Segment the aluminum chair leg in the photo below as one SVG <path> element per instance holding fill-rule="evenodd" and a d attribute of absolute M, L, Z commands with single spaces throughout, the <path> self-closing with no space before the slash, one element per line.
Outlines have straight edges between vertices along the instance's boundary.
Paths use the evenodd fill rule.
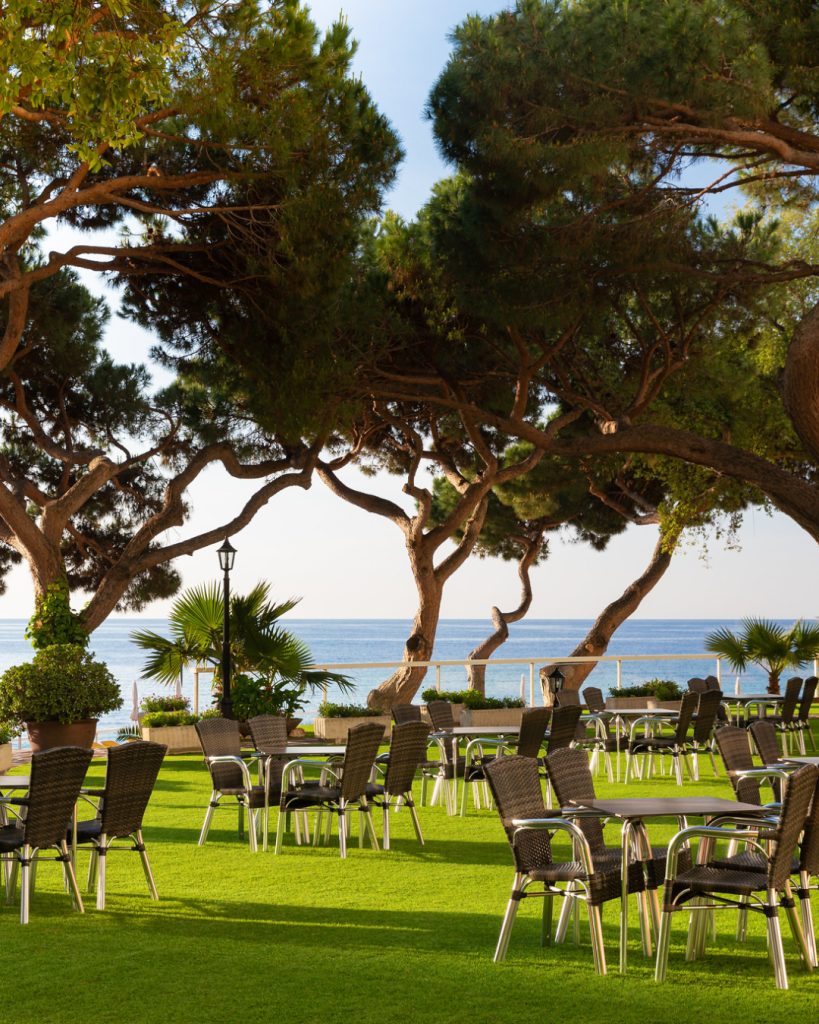
<path fill-rule="evenodd" d="M 86 893 L 91 893 L 95 890 L 98 864 L 98 852 L 96 846 L 92 846 L 89 859 L 86 889 Z"/>
<path fill-rule="evenodd" d="M 409 808 L 416 836 L 418 841 L 421 846 L 425 845 L 419 819 L 415 805 L 413 800 L 411 794 L 407 794 L 406 805 Z"/>
<path fill-rule="evenodd" d="M 147 852 L 144 842 L 141 829 L 134 834 L 138 845 L 137 847 L 151 898 L 158 901 L 159 899 L 158 893 Z"/>
<path fill-rule="evenodd" d="M 73 863 L 70 856 L 67 842 L 63 840 L 60 845 L 60 852 L 62 856 L 65 869 L 69 881 L 70 889 L 76 909 L 80 914 L 84 913 L 84 906 L 77 882 Z"/>
<path fill-rule="evenodd" d="M 798 893 L 800 909 L 802 920 L 802 926 L 811 960 L 815 967 L 819 967 L 819 961 L 817 957 L 817 950 L 815 929 L 811 909 L 810 891 L 809 889 L 810 877 L 807 871 L 801 871 Z"/>
<path fill-rule="evenodd" d="M 341 858 L 346 858 L 347 854 L 347 843 L 346 826 L 347 822 L 346 813 L 346 803 L 342 800 L 339 805 L 338 812 L 339 844 Z"/>
<path fill-rule="evenodd" d="M 390 807 L 388 798 L 385 793 L 385 797 L 383 805 L 383 849 L 386 851 L 390 850 L 390 828 L 389 813 Z"/>
<path fill-rule="evenodd" d="M 541 927 L 541 946 L 551 946 L 553 939 L 553 910 L 554 898 L 551 893 L 547 893 L 543 899 Z"/>
<path fill-rule="evenodd" d="M 246 810 L 248 822 L 248 833 L 250 849 L 252 853 L 258 852 L 257 826 L 256 819 L 256 812 L 248 806 Z"/>
<path fill-rule="evenodd" d="M 97 848 L 98 856 L 97 884 L 96 889 L 96 910 L 105 910 L 106 884 L 107 848 L 107 837 L 103 832 L 99 838 L 99 844 Z"/>
<path fill-rule="evenodd" d="M 785 899 L 781 902 L 785 908 L 792 937 L 799 953 L 803 969 L 809 973 L 813 972 L 814 964 L 812 951 L 802 926 L 799 913 L 796 907 L 790 883 L 786 883 L 785 890 Z"/>
<path fill-rule="evenodd" d="M 373 850 L 379 851 L 380 848 L 373 820 L 371 808 L 366 802 L 366 798 L 362 797 L 365 809 L 364 814 L 367 830 Z"/>
<path fill-rule="evenodd" d="M 286 819 L 288 815 L 284 807 L 280 806 L 277 824 L 276 835 L 274 849 L 274 854 L 278 854 L 281 852 L 282 842 Z"/>
<path fill-rule="evenodd" d="M 595 970 L 598 975 L 606 975 L 607 971 L 602 923 L 601 907 L 589 903 L 588 908 L 591 939 Z"/>
<path fill-rule="evenodd" d="M 558 923 L 555 935 L 555 944 L 560 944 L 564 943 L 572 915 L 573 905 L 576 901 L 573 895 L 575 888 L 575 883 L 570 882 L 567 887 L 566 892 L 558 919 Z"/>
<path fill-rule="evenodd" d="M 204 845 L 207 837 L 213 816 L 214 810 L 218 805 L 219 795 L 218 791 L 214 790 L 211 795 L 210 801 L 199 837 L 198 843 L 199 847 Z"/>
<path fill-rule="evenodd" d="M 21 903 L 20 918 L 21 924 L 27 924 L 29 920 L 30 882 L 30 873 L 32 852 L 30 846 L 24 845 L 21 851 Z"/>
<path fill-rule="evenodd" d="M 665 981 L 667 970 L 668 955 L 669 951 L 672 913 L 664 910 L 661 916 L 659 935 L 657 945 L 655 971 L 655 982 L 661 982 Z"/>
<path fill-rule="evenodd" d="M 518 909 L 520 901 L 519 892 L 525 875 L 518 872 L 514 877 L 512 892 L 504 916 L 493 960 L 496 964 L 504 960 L 507 951 L 512 928 Z"/>
<path fill-rule="evenodd" d="M 776 912 L 766 917 L 767 924 L 768 946 L 773 964 L 776 987 L 780 989 L 788 989 L 787 971 L 784 956 L 781 931 L 778 912 Z M 778 911 L 778 906 L 777 893 L 773 890 L 768 890 L 768 906 Z"/>

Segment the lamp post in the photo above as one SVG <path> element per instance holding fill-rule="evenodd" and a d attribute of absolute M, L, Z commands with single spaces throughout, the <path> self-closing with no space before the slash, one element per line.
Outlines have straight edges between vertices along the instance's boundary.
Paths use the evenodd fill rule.
<path fill-rule="evenodd" d="M 233 719 L 233 711 L 230 687 L 231 661 L 230 650 L 230 628 L 229 624 L 230 602 L 230 589 L 229 574 L 234 564 L 236 551 L 226 537 L 224 541 L 217 551 L 220 567 L 223 571 L 223 632 L 221 666 L 222 684 L 222 696 L 220 704 L 223 717 Z"/>
<path fill-rule="evenodd" d="M 556 666 L 547 677 L 552 698 L 552 703 L 556 705 L 557 699 L 557 695 L 562 688 L 565 678 L 559 667 Z"/>

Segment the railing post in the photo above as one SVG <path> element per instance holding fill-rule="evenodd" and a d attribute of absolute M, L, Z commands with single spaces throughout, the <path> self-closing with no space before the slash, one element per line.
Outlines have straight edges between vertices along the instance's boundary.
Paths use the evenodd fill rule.
<path fill-rule="evenodd" d="M 535 664 L 533 660 L 529 665 L 530 670 L 529 691 L 530 691 L 529 700 L 529 707 L 535 707 Z"/>
<path fill-rule="evenodd" d="M 721 683 L 721 658 L 718 657 L 716 663 L 716 673 L 718 681 Z"/>
<path fill-rule="evenodd" d="M 199 667 L 195 665 L 194 672 L 194 690 L 193 713 L 198 716 L 199 710 Z"/>
<path fill-rule="evenodd" d="M 519 694 L 520 700 L 525 703 L 526 695 L 525 674 L 521 674 L 520 679 L 520 683 Z"/>
<path fill-rule="evenodd" d="M 622 681 L 622 661 L 619 659 L 617 659 L 616 666 L 616 689 L 619 690 L 621 689 Z"/>
<path fill-rule="evenodd" d="M 441 690 L 441 667 L 439 663 L 436 667 L 436 689 L 439 693 Z"/>

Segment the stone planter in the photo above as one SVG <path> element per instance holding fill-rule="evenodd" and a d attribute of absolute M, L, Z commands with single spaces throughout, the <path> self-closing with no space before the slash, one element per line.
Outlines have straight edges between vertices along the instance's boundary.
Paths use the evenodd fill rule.
<path fill-rule="evenodd" d="M 141 733 L 144 740 L 165 744 L 168 748 L 168 754 L 193 753 L 202 753 L 202 748 L 194 725 L 180 725 L 182 726 L 141 727 Z"/>
<path fill-rule="evenodd" d="M 12 765 L 12 743 L 6 743 L 4 744 L 0 744 L 0 774 L 6 772 Z"/>
<path fill-rule="evenodd" d="M 523 708 L 500 708 L 498 709 L 464 709 L 460 716 L 460 724 L 464 726 L 489 726 L 493 727 L 510 726 L 519 727 L 521 723 Z"/>
<path fill-rule="evenodd" d="M 37 752 L 63 746 L 77 746 L 90 749 L 93 744 L 97 726 L 97 719 L 87 719 L 65 724 L 53 721 L 26 722 L 32 752 Z"/>
<path fill-rule="evenodd" d="M 314 722 L 314 735 L 319 738 L 338 743 L 346 743 L 349 730 L 355 726 L 362 724 L 375 722 L 382 725 L 386 734 L 390 727 L 390 716 L 363 716 L 361 717 L 317 717 Z"/>

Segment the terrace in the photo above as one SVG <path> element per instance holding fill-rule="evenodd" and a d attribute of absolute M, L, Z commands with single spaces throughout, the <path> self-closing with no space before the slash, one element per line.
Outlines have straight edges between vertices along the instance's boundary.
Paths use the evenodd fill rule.
<path fill-rule="evenodd" d="M 234 813 L 218 812 L 205 847 L 195 845 L 211 786 L 200 756 L 167 757 L 146 818 L 145 833 L 160 894 L 158 904 L 148 899 L 138 857 L 116 856 L 109 867 L 107 910 L 98 913 L 89 898 L 83 917 L 69 910 L 56 867 L 44 864 L 38 875 L 30 925 L 18 927 L 14 908 L 6 909 L 7 941 L 13 941 L 15 974 L 14 1015 L 18 1020 L 68 1021 L 81 1015 L 104 1020 L 125 1015 L 137 1021 L 239 1021 L 271 1015 L 282 1021 L 519 1021 L 524 1014 L 548 1012 L 549 1019 L 665 1021 L 765 1019 L 771 1022 L 809 1020 L 816 1005 L 816 979 L 798 970 L 792 946 L 786 943 L 790 991 L 776 991 L 765 948 L 764 923 L 752 914 L 746 944 L 734 941 L 734 915 L 718 916 L 718 937 L 697 963 L 684 963 L 685 915 L 675 917 L 667 983 L 653 981 L 653 961 L 642 957 L 635 913 L 628 975 L 617 974 L 618 912 L 616 902 L 604 907 L 604 929 L 610 974 L 596 977 L 585 922 L 581 926 L 581 945 L 540 948 L 539 908 L 523 904 L 505 963 L 493 965 L 492 956 L 513 870 L 496 812 L 470 811 L 465 817 L 448 817 L 442 806 L 420 808 L 427 846 L 417 846 L 408 813 L 394 816 L 390 852 L 353 848 L 344 862 L 335 847 L 297 848 L 290 837 L 281 854 L 252 854 L 236 834 Z M 732 796 L 728 782 L 703 766 L 700 783 L 686 782 L 686 794 Z M 677 789 L 669 776 L 629 783 L 628 794 L 649 797 Z M 600 796 L 624 796 L 624 786 L 595 780 Z M 668 837 L 672 826 L 652 826 L 652 838 Z M 102 778 L 104 766 L 95 760 L 90 778 Z M 80 852 L 81 883 L 88 854 Z"/>

